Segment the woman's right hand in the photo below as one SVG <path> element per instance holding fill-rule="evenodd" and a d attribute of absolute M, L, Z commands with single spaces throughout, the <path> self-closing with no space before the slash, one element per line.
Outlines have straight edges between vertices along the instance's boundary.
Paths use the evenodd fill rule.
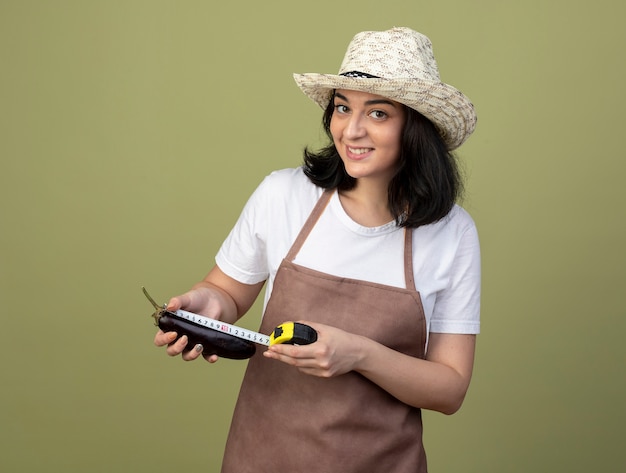
<path fill-rule="evenodd" d="M 181 295 L 171 298 L 166 307 L 167 310 L 173 312 L 180 309 L 214 319 L 219 320 L 229 319 L 234 315 L 236 318 L 236 307 L 230 295 L 223 290 L 204 281 L 202 281 L 194 286 L 191 290 Z"/>
<path fill-rule="evenodd" d="M 228 306 L 228 300 L 221 291 L 216 288 L 210 287 L 204 282 L 197 285 L 189 291 L 181 295 L 171 298 L 166 307 L 167 310 L 171 312 L 181 309 L 215 319 L 220 320 Z M 154 341 L 155 345 L 161 347 L 165 346 L 167 354 L 172 357 L 180 355 L 184 361 L 191 361 L 200 357 L 204 347 L 200 344 L 193 346 L 189 346 L 189 341 L 187 336 L 183 335 L 178 338 L 177 332 L 164 332 L 160 329 L 155 336 Z M 210 362 L 216 362 L 218 359 L 217 355 L 212 355 L 204 358 Z"/>

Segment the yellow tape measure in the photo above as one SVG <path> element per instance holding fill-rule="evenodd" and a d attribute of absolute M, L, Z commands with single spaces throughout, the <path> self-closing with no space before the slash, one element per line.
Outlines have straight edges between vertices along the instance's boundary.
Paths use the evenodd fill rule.
<path fill-rule="evenodd" d="M 276 344 L 287 344 L 304 345 L 314 343 L 317 339 L 317 332 L 311 327 L 302 323 L 292 322 L 285 322 L 275 328 L 270 337 L 270 346 Z"/>

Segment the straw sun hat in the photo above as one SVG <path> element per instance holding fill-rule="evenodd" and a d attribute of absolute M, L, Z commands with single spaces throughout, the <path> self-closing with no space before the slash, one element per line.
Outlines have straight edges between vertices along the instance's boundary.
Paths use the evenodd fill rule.
<path fill-rule="evenodd" d="M 474 130 L 477 118 L 472 104 L 467 97 L 454 87 L 441 82 L 430 40 L 424 35 L 405 27 L 398 27 L 385 31 L 369 31 L 357 33 L 349 45 L 338 75 L 310 73 L 294 74 L 295 82 L 305 94 L 324 109 L 327 107 L 335 89 L 344 89 L 366 92 L 392 99 L 416 110 L 433 122 L 450 151 L 459 147 Z"/>

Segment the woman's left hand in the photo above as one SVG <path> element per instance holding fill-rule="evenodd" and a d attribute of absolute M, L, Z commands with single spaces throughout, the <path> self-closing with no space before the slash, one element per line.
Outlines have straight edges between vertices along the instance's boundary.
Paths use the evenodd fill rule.
<path fill-rule="evenodd" d="M 265 357 L 277 360 L 296 367 L 303 373 L 315 376 L 327 378 L 340 375 L 354 370 L 361 358 L 365 339 L 360 336 L 346 332 L 340 329 L 321 324 L 304 321 L 299 322 L 310 326 L 316 330 L 318 334 L 317 341 L 309 345 L 299 345 L 279 344 L 271 346 L 263 353 Z"/>
<path fill-rule="evenodd" d="M 296 367 L 305 374 L 326 378 L 338 376 L 351 371 L 359 373 L 401 401 L 411 406 L 433 410 L 449 414 L 456 412 L 461 406 L 471 379 L 476 339 L 475 335 L 437 333 L 430 333 L 428 354 L 426 360 L 401 353 L 365 337 L 347 332 L 327 325 L 302 321 L 316 330 L 318 334 L 318 340 L 310 345 L 297 345 L 279 344 L 269 347 L 264 356 Z"/>

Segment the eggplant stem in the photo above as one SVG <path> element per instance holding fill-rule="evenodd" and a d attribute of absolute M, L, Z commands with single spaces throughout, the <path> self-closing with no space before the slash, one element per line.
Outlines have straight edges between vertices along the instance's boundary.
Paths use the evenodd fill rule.
<path fill-rule="evenodd" d="M 159 326 L 158 325 L 158 322 L 162 314 L 165 310 L 166 306 L 165 305 L 161 306 L 159 306 L 151 296 L 150 296 L 145 287 L 142 286 L 143 293 L 153 306 L 156 310 L 152 315 L 152 316 L 155 320 L 155 325 Z"/>

